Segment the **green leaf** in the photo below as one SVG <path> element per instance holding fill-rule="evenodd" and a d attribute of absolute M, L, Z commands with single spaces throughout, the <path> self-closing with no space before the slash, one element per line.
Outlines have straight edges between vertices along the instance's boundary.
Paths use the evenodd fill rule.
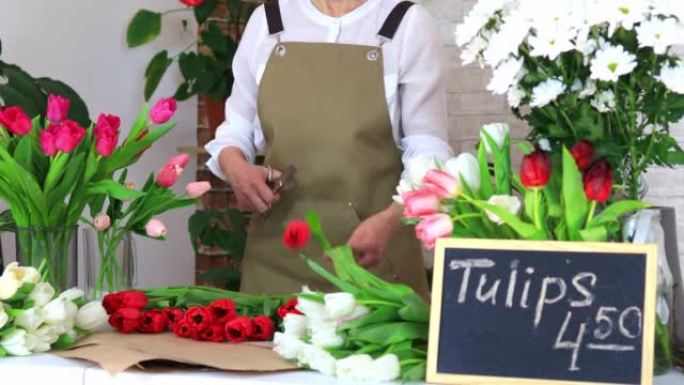
<path fill-rule="evenodd" d="M 24 135 L 19 141 L 15 150 L 14 156 L 17 163 L 23 167 L 25 171 L 33 175 L 32 158 L 33 158 L 32 153 L 33 149 L 32 144 L 33 138 L 29 135 Z"/>
<path fill-rule="evenodd" d="M 217 24 L 212 22 L 213 23 L 209 23 L 207 29 L 203 31 L 201 35 L 202 41 L 208 48 L 212 50 L 214 54 L 217 58 L 223 54 L 228 53 L 228 41 L 232 39 L 224 34 Z"/>
<path fill-rule="evenodd" d="M 484 211 L 489 211 L 498 216 L 517 233 L 525 240 L 545 240 L 547 238 L 543 231 L 537 230 L 534 225 L 525 222 L 504 208 L 481 201 L 472 201 L 472 203 L 480 208 Z"/>
<path fill-rule="evenodd" d="M 366 316 L 362 318 L 349 322 L 341 324 L 338 328 L 338 330 L 351 330 L 374 324 L 400 320 L 399 309 L 394 307 L 383 306 L 376 308 Z"/>
<path fill-rule="evenodd" d="M 202 24 L 213 14 L 216 7 L 219 1 L 217 0 L 205 0 L 204 2 L 194 8 L 194 13 L 198 24 Z"/>
<path fill-rule="evenodd" d="M 168 57 L 168 50 L 163 50 L 156 54 L 151 60 L 145 72 L 146 83 L 145 81 L 144 94 L 145 100 L 148 101 L 154 93 L 158 86 L 162 78 L 173 61 L 173 60 Z"/>
<path fill-rule="evenodd" d="M 51 345 L 52 348 L 58 350 L 67 348 L 73 345 L 77 342 L 77 339 L 67 334 L 62 334 L 55 343 Z"/>
<path fill-rule="evenodd" d="M 141 8 L 133 17 L 128 26 L 126 35 L 127 43 L 130 48 L 137 47 L 152 41 L 160 35 L 161 31 L 161 24 L 162 14 Z"/>
<path fill-rule="evenodd" d="M 6 83 L 0 85 L 0 100 L 3 100 L 5 106 L 11 106 L 16 105 L 21 106 L 25 113 L 32 118 L 43 114 L 46 108 L 46 98 L 39 87 L 36 83 L 34 78 L 19 67 L 15 65 L 5 63 L 0 60 L 0 73 L 6 79 Z"/>
<path fill-rule="evenodd" d="M 595 227 L 582 230 L 579 231 L 579 234 L 583 242 L 603 242 L 607 241 L 608 237 L 608 233 L 606 227 L 602 226 L 597 226 L 599 227 Z"/>
<path fill-rule="evenodd" d="M 306 220 L 311 230 L 313 236 L 318 240 L 322 247 L 323 251 L 328 252 L 332 248 L 330 243 L 326 238 L 323 232 L 319 216 L 313 211 L 309 211 L 306 216 Z"/>
<path fill-rule="evenodd" d="M 111 197 L 115 199 L 121 200 L 132 199 L 137 198 L 145 194 L 135 190 L 129 189 L 118 183 L 111 180 L 103 180 L 98 182 L 89 184 L 87 190 L 87 194 L 93 195 L 100 194 L 106 194 Z"/>
<path fill-rule="evenodd" d="M 569 236 L 571 241 L 580 241 L 581 239 L 579 232 L 583 227 L 588 213 L 588 201 L 584 192 L 581 174 L 577 166 L 574 158 L 567 148 L 563 146 L 563 155 L 562 194 L 565 217 Z"/>
<path fill-rule="evenodd" d="M 399 310 L 399 314 L 403 320 L 415 322 L 429 322 L 430 312 L 430 307 L 425 301 L 420 298 L 416 296 L 417 297 L 406 297 L 403 302 L 407 304 Z"/>
<path fill-rule="evenodd" d="M 199 276 L 202 278 L 202 279 L 211 285 L 233 290 L 237 288 L 239 289 L 239 284 L 241 277 L 240 271 L 234 268 L 226 267 L 216 268 L 207 271 Z"/>
<path fill-rule="evenodd" d="M 185 52 L 180 54 L 179 59 L 179 66 L 181 73 L 186 80 L 194 79 L 198 77 L 202 70 L 202 65 L 201 61 L 198 56 L 195 52 Z"/>
<path fill-rule="evenodd" d="M 425 379 L 426 373 L 426 362 L 416 364 L 405 367 L 406 368 L 402 367 L 401 376 L 403 381 L 408 382 L 421 381 Z"/>
<path fill-rule="evenodd" d="M 315 272 L 323 278 L 342 291 L 353 294 L 357 296 L 360 290 L 353 285 L 344 281 L 336 276 L 314 261 L 308 258 L 304 258 L 305 263 Z"/>
<path fill-rule="evenodd" d="M 491 136 L 483 129 L 481 132 L 492 151 L 492 156 L 494 160 L 495 187 L 496 194 L 503 195 L 510 195 L 512 190 L 511 185 L 510 149 L 510 136 L 506 136 L 503 146 L 499 147 Z"/>
<path fill-rule="evenodd" d="M 428 323 L 404 322 L 391 322 L 387 323 L 375 324 L 350 330 L 349 339 L 372 343 L 389 345 L 409 340 L 420 340 L 427 341 L 428 335 Z"/>
<path fill-rule="evenodd" d="M 590 228 L 607 224 L 611 222 L 617 222 L 620 218 L 628 213 L 651 207 L 651 204 L 645 202 L 630 200 L 623 200 L 613 203 L 605 208 L 595 217 L 590 222 L 589 228 Z"/>
<path fill-rule="evenodd" d="M 684 151 L 671 151 L 667 153 L 667 162 L 674 165 L 680 165 L 684 164 Z"/>
<path fill-rule="evenodd" d="M 491 179 L 489 171 L 489 166 L 487 158 L 487 154 L 484 143 L 481 141 L 478 147 L 478 153 L 477 155 L 479 164 L 480 172 L 481 186 L 480 190 L 483 196 L 483 200 L 488 200 L 494 193 L 494 188 L 492 185 Z"/>

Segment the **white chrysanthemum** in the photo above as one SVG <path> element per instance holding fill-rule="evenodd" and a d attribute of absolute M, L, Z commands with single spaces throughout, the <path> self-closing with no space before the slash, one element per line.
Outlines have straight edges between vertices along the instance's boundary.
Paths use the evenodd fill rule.
<path fill-rule="evenodd" d="M 554 23 L 558 24 L 561 23 L 565 24 L 579 1 L 575 0 L 555 0 L 551 1 L 545 0 L 525 0 L 523 1 L 519 1 L 519 11 L 527 15 L 534 24 Z"/>
<path fill-rule="evenodd" d="M 464 66 L 472 63 L 478 60 L 487 46 L 487 41 L 480 36 L 476 36 L 469 44 L 462 48 L 460 56 L 461 61 Z"/>
<path fill-rule="evenodd" d="M 518 12 L 509 15 L 504 18 L 504 23 L 498 32 L 493 35 L 489 41 L 489 44 L 483 55 L 485 62 L 490 66 L 495 67 L 510 55 L 516 52 L 521 44 L 526 38 L 530 29 L 530 24 L 526 17 Z"/>
<path fill-rule="evenodd" d="M 588 80 L 579 94 L 579 98 L 584 99 L 594 95 L 595 94 L 597 90 L 596 86 L 596 82 L 592 80 Z"/>
<path fill-rule="evenodd" d="M 575 49 L 583 54 L 583 63 L 585 66 L 588 65 L 594 53 L 599 47 L 599 43 L 590 33 L 590 28 L 586 28 L 578 31 L 575 40 Z"/>
<path fill-rule="evenodd" d="M 618 26 L 622 26 L 624 29 L 631 30 L 637 24 L 645 20 L 649 12 L 649 7 L 647 2 L 643 0 L 596 0 L 589 18 L 592 24 L 599 24 L 605 22 L 609 23 L 609 36 L 614 33 Z"/>
<path fill-rule="evenodd" d="M 565 91 L 566 87 L 561 79 L 550 78 L 535 87 L 532 92 L 532 98 L 530 104 L 531 107 L 542 107 L 554 101 Z"/>
<path fill-rule="evenodd" d="M 636 28 L 639 47 L 652 47 L 656 54 L 664 54 L 670 46 L 682 43 L 684 35 L 682 26 L 673 18 L 662 19 L 654 18 L 652 20 L 646 21 Z"/>
<path fill-rule="evenodd" d="M 519 81 L 525 74 L 523 67 L 523 59 L 509 58 L 494 69 L 491 80 L 487 86 L 487 90 L 497 95 L 505 94 L 511 86 L 516 86 Z"/>
<path fill-rule="evenodd" d="M 457 25 L 455 32 L 455 36 L 456 44 L 461 47 L 470 42 L 476 37 L 482 28 L 486 25 L 490 18 L 484 16 L 478 15 L 473 15 L 472 13 L 464 17 L 463 22 Z"/>
<path fill-rule="evenodd" d="M 530 54 L 537 57 L 544 56 L 554 61 L 560 54 L 574 49 L 574 45 L 571 40 L 575 35 L 572 30 L 560 26 L 556 24 L 549 23 L 545 23 L 536 26 L 536 36 L 529 36 L 529 42 L 533 49 Z"/>
<path fill-rule="evenodd" d="M 631 73 L 637 64 L 635 55 L 627 51 L 620 45 L 616 46 L 608 44 L 606 46 L 597 51 L 595 56 L 591 63 L 591 78 L 594 79 L 612 82 L 617 82 L 620 76 Z"/>
<path fill-rule="evenodd" d="M 516 86 L 515 86 L 510 88 L 507 94 L 507 101 L 510 107 L 514 108 L 518 108 L 520 105 L 522 101 L 525 96 L 525 92 L 518 87 Z"/>
<path fill-rule="evenodd" d="M 661 69 L 660 74 L 656 78 L 660 81 L 671 91 L 680 94 L 684 94 L 684 62 L 680 61 L 676 66 L 672 66 L 664 65 Z"/>
<path fill-rule="evenodd" d="M 684 22 L 684 2 L 680 1 L 666 0 L 649 0 L 652 15 L 673 16 L 677 17 L 680 22 Z"/>
<path fill-rule="evenodd" d="M 590 104 L 600 112 L 603 113 L 609 112 L 614 110 L 616 105 L 615 94 L 610 90 L 605 90 L 596 95 L 592 100 Z"/>
<path fill-rule="evenodd" d="M 572 92 L 576 92 L 581 91 L 584 87 L 582 81 L 578 78 L 576 78 L 570 88 L 571 93 Z"/>

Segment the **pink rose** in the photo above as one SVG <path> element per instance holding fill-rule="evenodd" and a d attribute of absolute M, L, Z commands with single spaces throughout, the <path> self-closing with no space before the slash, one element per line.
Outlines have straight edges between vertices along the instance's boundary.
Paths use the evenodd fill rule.
<path fill-rule="evenodd" d="M 433 191 L 424 188 L 419 190 L 411 191 L 402 194 L 402 198 L 404 206 L 403 216 L 407 218 L 420 218 L 429 215 L 435 214 L 438 212 L 440 204 L 440 200 Z"/>
<path fill-rule="evenodd" d="M 156 180 L 156 182 L 159 186 L 167 188 L 171 186 L 176 183 L 179 177 L 182 173 L 184 169 L 187 165 L 189 161 L 189 154 L 181 154 L 170 158 L 163 167 L 159 171 Z"/>
<path fill-rule="evenodd" d="M 161 98 L 153 107 L 150 112 L 150 118 L 154 124 L 163 124 L 169 121 L 173 116 L 176 110 L 177 106 L 176 101 L 172 98 Z"/>
<path fill-rule="evenodd" d="M 438 238 L 451 236 L 453 229 L 453 224 L 449 215 L 445 214 L 435 214 L 424 218 L 415 228 L 417 238 L 420 240 L 427 249 L 434 249 L 435 243 Z"/>
<path fill-rule="evenodd" d="M 427 172 L 423 180 L 424 187 L 433 191 L 438 196 L 443 199 L 455 198 L 460 192 L 460 183 L 456 178 L 444 171 L 434 169 Z"/>
<path fill-rule="evenodd" d="M 95 229 L 99 232 L 103 231 L 107 229 L 111 226 L 111 220 L 109 216 L 104 213 L 100 213 L 95 216 L 93 223 Z"/>
<path fill-rule="evenodd" d="M 97 137 L 104 133 L 114 133 L 118 134 L 121 122 L 120 118 L 118 116 L 106 114 L 100 114 L 94 127 L 94 135 Z"/>
<path fill-rule="evenodd" d="M 166 227 L 162 221 L 156 219 L 152 219 L 147 223 L 145 227 L 147 235 L 152 238 L 161 238 L 167 235 L 167 231 Z"/>
<path fill-rule="evenodd" d="M 197 199 L 203 195 L 211 189 L 211 183 L 204 181 L 200 182 L 193 182 L 186 185 L 185 189 L 189 197 L 193 199 Z"/>
<path fill-rule="evenodd" d="M 23 136 L 29 133 L 33 127 L 30 119 L 21 108 L 16 106 L 14 107 L 9 107 L 4 109 L 0 109 L 0 125 L 4 126 L 10 133 L 19 136 Z"/>
<path fill-rule="evenodd" d="M 48 97 L 47 110 L 46 116 L 49 121 L 53 123 L 61 123 L 67 118 L 70 106 L 70 100 L 59 95 L 50 94 Z"/>

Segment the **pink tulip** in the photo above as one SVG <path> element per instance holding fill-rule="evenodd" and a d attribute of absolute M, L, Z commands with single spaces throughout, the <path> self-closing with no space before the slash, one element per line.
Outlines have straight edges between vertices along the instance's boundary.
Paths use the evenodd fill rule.
<path fill-rule="evenodd" d="M 161 221 L 156 219 L 152 219 L 147 223 L 145 227 L 147 235 L 152 238 L 161 238 L 166 236 L 167 232 L 166 226 Z"/>
<path fill-rule="evenodd" d="M 178 179 L 189 162 L 189 154 L 181 154 L 171 158 L 166 163 L 160 170 L 157 175 L 156 182 L 159 186 L 167 188 L 170 187 L 177 182 Z"/>
<path fill-rule="evenodd" d="M 186 167 L 189 162 L 190 158 L 191 157 L 187 154 L 185 153 L 174 156 L 167 161 L 166 165 L 174 166 L 178 166 L 183 169 Z"/>
<path fill-rule="evenodd" d="M 444 171 L 435 169 L 427 172 L 423 180 L 424 187 L 432 190 L 434 194 L 443 199 L 455 198 L 460 192 L 460 184 L 457 178 L 456 178 Z"/>
<path fill-rule="evenodd" d="M 100 114 L 96 123 L 94 127 L 94 134 L 97 138 L 104 133 L 114 133 L 118 134 L 121 122 L 120 118 L 118 116 L 106 114 Z"/>
<path fill-rule="evenodd" d="M 114 132 L 115 133 L 105 131 L 96 137 L 96 152 L 103 157 L 108 157 L 112 154 L 118 143 L 118 133 Z"/>
<path fill-rule="evenodd" d="M 427 249 L 434 249 L 435 243 L 438 238 L 451 236 L 453 229 L 453 224 L 449 215 L 445 214 L 434 214 L 423 219 L 415 228 L 417 238 L 420 240 Z"/>
<path fill-rule="evenodd" d="M 177 106 L 176 101 L 172 98 L 163 98 L 158 101 L 151 110 L 149 115 L 153 123 L 158 124 L 163 124 L 169 121 L 173 116 L 176 110 Z"/>
<path fill-rule="evenodd" d="M 46 156 L 54 156 L 58 150 L 67 153 L 72 152 L 80 143 L 86 134 L 86 129 L 82 128 L 75 121 L 67 120 L 60 124 L 52 124 L 48 126 L 46 130 L 40 131 L 39 140 L 41 149 Z"/>
<path fill-rule="evenodd" d="M 57 153 L 57 149 L 55 141 L 54 134 L 48 130 L 42 130 L 39 135 L 39 139 L 41 151 L 47 156 L 52 157 Z"/>
<path fill-rule="evenodd" d="M 9 107 L 4 109 L 0 110 L 0 125 L 4 126 L 10 133 L 19 136 L 23 136 L 29 133 L 32 128 L 31 120 L 20 107 Z"/>
<path fill-rule="evenodd" d="M 409 191 L 401 195 L 404 203 L 404 211 L 403 216 L 407 218 L 420 218 L 429 215 L 435 214 L 438 212 L 440 204 L 440 199 L 433 191 L 426 189 L 419 189 L 421 190 Z"/>
<path fill-rule="evenodd" d="M 70 100 L 59 95 L 50 94 L 48 97 L 47 111 L 46 115 L 48 120 L 53 123 L 61 123 L 67 118 L 70 106 Z"/>
<path fill-rule="evenodd" d="M 109 216 L 104 213 L 100 213 L 95 216 L 94 221 L 94 228 L 99 232 L 103 231 L 107 229 L 111 226 L 111 220 Z"/>
<path fill-rule="evenodd" d="M 194 182 L 187 184 L 185 188 L 186 192 L 190 198 L 195 199 L 199 198 L 211 189 L 211 183 L 204 181 L 199 182 Z"/>

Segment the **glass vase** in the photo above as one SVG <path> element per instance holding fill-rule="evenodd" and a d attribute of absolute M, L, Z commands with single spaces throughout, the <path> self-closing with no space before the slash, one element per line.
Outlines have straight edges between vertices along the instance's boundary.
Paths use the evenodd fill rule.
<path fill-rule="evenodd" d="M 16 239 L 17 262 L 23 266 L 32 266 L 38 269 L 44 281 L 48 282 L 59 292 L 77 286 L 77 255 L 78 251 L 77 242 L 77 226 L 69 227 L 19 227 L 15 229 Z"/>
<path fill-rule="evenodd" d="M 128 231 L 112 228 L 99 232 L 90 228 L 83 230 L 85 267 L 85 291 L 89 298 L 94 300 L 102 298 L 105 294 L 134 288 L 137 283 L 137 265 L 136 250 L 133 235 Z"/>

